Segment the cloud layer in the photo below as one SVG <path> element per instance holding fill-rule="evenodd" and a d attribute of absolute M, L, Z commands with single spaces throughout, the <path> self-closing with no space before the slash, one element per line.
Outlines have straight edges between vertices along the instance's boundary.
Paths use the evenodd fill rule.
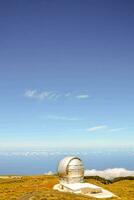
<path fill-rule="evenodd" d="M 106 179 L 111 179 L 109 180 L 119 177 L 121 177 L 134 176 L 134 171 L 131 171 L 124 168 L 112 168 L 114 169 L 110 169 L 102 170 L 103 171 L 93 169 L 91 170 L 85 170 L 85 175 L 88 176 L 99 176 Z"/>

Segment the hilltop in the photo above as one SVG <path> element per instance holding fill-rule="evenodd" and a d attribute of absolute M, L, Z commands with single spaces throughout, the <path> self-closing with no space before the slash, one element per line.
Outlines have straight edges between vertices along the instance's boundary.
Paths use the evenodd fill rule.
<path fill-rule="evenodd" d="M 53 175 L 41 175 L 37 176 L 5 176 L 7 177 L 0 176 L 0 200 L 91 200 L 96 199 L 87 197 L 81 195 L 77 195 L 69 193 L 63 193 L 56 191 L 52 189 L 54 184 L 58 183 L 58 177 Z M 86 177 L 85 181 L 88 182 L 92 183 L 107 189 L 114 193 L 122 200 L 133 200 L 134 198 L 134 180 L 128 180 L 128 179 L 132 179 L 130 177 L 127 179 L 128 178 L 123 179 L 123 178 L 110 182 L 106 182 L 108 181 L 97 177 L 92 178 L 90 177 Z M 117 198 L 112 198 L 112 200 L 117 200 Z"/>

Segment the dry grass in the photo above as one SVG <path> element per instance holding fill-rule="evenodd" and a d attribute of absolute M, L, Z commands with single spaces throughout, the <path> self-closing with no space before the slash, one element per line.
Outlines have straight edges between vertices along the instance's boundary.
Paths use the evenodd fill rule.
<path fill-rule="evenodd" d="M 58 179 L 57 176 L 49 176 L 43 175 L 41 176 L 27 176 L 15 178 L 11 178 L 1 179 L 0 177 L 0 200 L 92 200 L 95 198 L 91 198 L 80 195 L 77 195 L 69 193 L 63 193 L 56 191 L 52 190 L 54 184 L 58 183 Z M 134 180 L 124 180 L 111 184 L 105 185 L 101 183 L 98 181 L 91 179 L 90 180 L 86 179 L 86 182 L 90 182 L 107 189 L 119 196 L 121 200 L 134 200 Z M 117 198 L 113 198 L 112 200 L 117 200 Z"/>

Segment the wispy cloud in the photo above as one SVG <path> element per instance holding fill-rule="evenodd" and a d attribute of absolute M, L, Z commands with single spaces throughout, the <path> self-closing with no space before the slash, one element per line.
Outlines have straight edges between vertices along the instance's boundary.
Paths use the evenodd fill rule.
<path fill-rule="evenodd" d="M 70 92 L 69 92 L 65 94 L 65 97 L 69 97 L 73 94 Z"/>
<path fill-rule="evenodd" d="M 87 129 L 88 132 L 96 132 L 100 130 L 107 130 L 107 132 L 118 132 L 123 130 L 126 128 L 110 128 L 106 125 L 97 125 L 99 126 L 95 126 Z"/>
<path fill-rule="evenodd" d="M 24 94 L 25 97 L 33 99 L 42 100 L 55 100 L 60 98 L 69 99 L 82 99 L 80 100 L 88 99 L 89 97 L 89 95 L 88 94 L 84 94 L 76 95 L 75 92 L 70 92 L 62 93 L 62 94 L 57 92 L 49 91 L 41 91 L 34 89 L 28 89 L 30 90 L 26 90 Z"/>
<path fill-rule="evenodd" d="M 116 132 L 124 130 L 126 128 L 115 128 L 113 129 L 109 129 L 109 132 Z"/>
<path fill-rule="evenodd" d="M 54 100 L 60 97 L 60 95 L 58 93 L 49 91 L 42 91 L 42 92 L 35 90 L 27 90 L 26 92 L 25 90 L 24 96 L 32 99 L 45 100 L 43 99 Z"/>
<path fill-rule="evenodd" d="M 89 97 L 89 95 L 85 94 L 80 94 L 82 95 L 77 95 L 76 98 L 79 99 L 88 99 Z"/>
<path fill-rule="evenodd" d="M 88 132 L 95 132 L 99 130 L 102 130 L 107 129 L 107 125 L 97 125 L 99 126 L 95 126 L 87 129 Z"/>
<path fill-rule="evenodd" d="M 62 116 L 57 116 L 53 115 L 55 116 L 48 116 L 45 118 L 51 120 L 55 120 L 68 121 L 78 121 L 82 119 L 70 117 Z"/>

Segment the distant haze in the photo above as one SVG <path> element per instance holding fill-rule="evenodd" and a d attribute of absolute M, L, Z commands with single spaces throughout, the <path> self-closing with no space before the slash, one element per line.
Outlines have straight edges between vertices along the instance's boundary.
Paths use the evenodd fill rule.
<path fill-rule="evenodd" d="M 133 175 L 134 169 L 134 151 L 131 149 L 126 149 L 122 150 L 118 149 L 111 150 L 107 149 L 89 149 L 83 150 L 79 149 L 75 150 L 57 150 L 51 149 L 53 150 L 48 150 L 20 151 L 1 151 L 0 154 L 0 174 L 42 174 L 47 173 L 50 171 L 55 172 L 53 173 L 57 172 L 57 169 L 59 161 L 66 156 L 70 155 L 77 156 L 82 159 L 86 172 L 86 174 L 93 175 L 98 175 L 106 178 L 106 177 L 110 178 L 118 176 L 122 176 Z"/>

